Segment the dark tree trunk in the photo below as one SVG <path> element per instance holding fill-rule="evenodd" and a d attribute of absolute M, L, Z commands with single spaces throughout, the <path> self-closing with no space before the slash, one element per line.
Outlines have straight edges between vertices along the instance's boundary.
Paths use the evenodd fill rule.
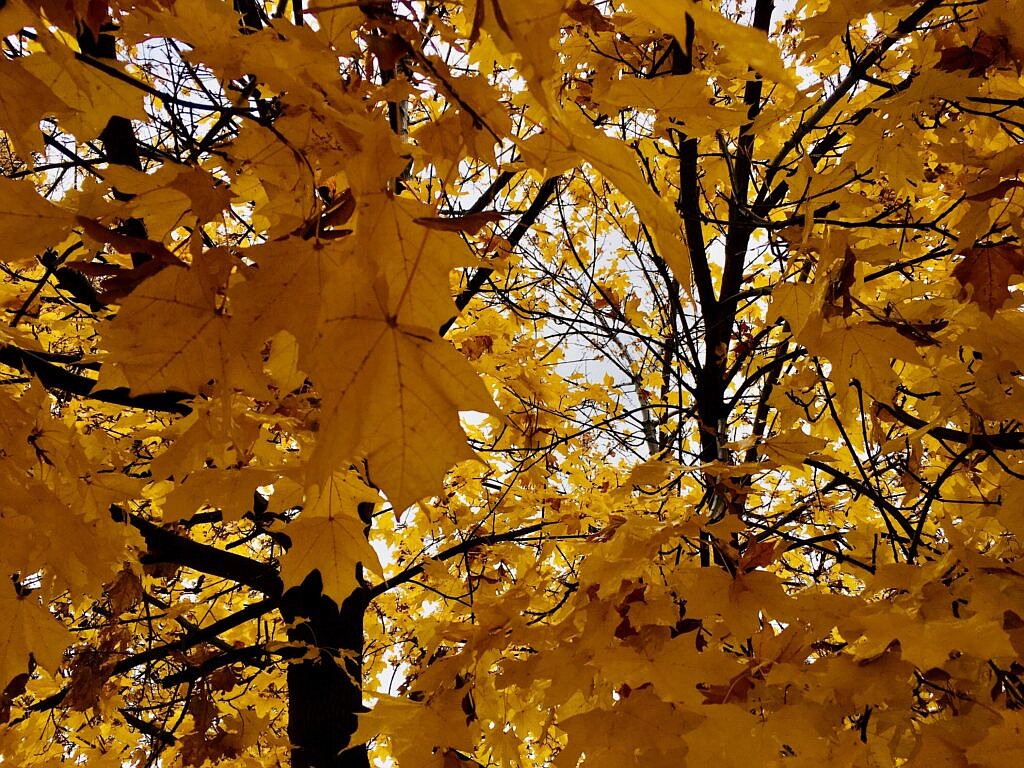
<path fill-rule="evenodd" d="M 284 619 L 293 625 L 288 634 L 290 641 L 304 643 L 317 649 L 317 657 L 290 665 L 287 674 L 289 709 L 288 731 L 292 747 L 291 768 L 370 768 L 365 744 L 349 745 L 357 726 L 358 715 L 366 710 L 362 703 L 362 663 L 364 643 L 363 620 L 372 595 L 364 580 L 361 564 L 357 564 L 355 573 L 359 586 L 339 605 L 323 593 L 323 581 L 319 570 L 312 571 L 299 586 L 289 589 L 282 595 L 280 609 Z M 365 502 L 358 505 L 358 515 L 365 525 L 364 535 L 369 535 L 374 504 Z"/>
<path fill-rule="evenodd" d="M 322 581 L 319 571 L 313 571 L 300 586 L 288 590 L 282 598 L 281 611 L 285 619 L 296 624 L 289 632 L 289 640 L 315 646 L 320 651 L 317 658 L 290 665 L 287 675 L 289 704 L 289 735 L 292 745 L 292 768 L 370 768 L 365 745 L 349 746 L 349 740 L 356 728 L 358 714 L 363 711 L 361 688 L 363 639 L 363 618 L 369 601 L 368 590 L 360 586 L 340 606 L 322 593 Z"/>

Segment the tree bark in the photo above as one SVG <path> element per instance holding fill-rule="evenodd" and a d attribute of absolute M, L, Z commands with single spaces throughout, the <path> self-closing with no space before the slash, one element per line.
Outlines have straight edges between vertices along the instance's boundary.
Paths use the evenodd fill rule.
<path fill-rule="evenodd" d="M 289 641 L 307 643 L 317 649 L 315 658 L 291 664 L 287 674 L 289 705 L 288 731 L 292 746 L 292 768 L 370 768 L 365 745 L 350 746 L 349 741 L 356 728 L 358 714 L 364 710 L 361 689 L 364 615 L 369 602 L 369 591 L 364 587 L 357 588 L 340 606 L 322 593 L 322 580 L 319 571 L 314 570 L 300 586 L 287 590 L 282 599 L 281 612 L 285 619 L 295 625 L 288 632 Z"/>
<path fill-rule="evenodd" d="M 370 768 L 366 744 L 349 744 L 358 724 L 358 715 L 366 710 L 362 702 L 362 675 L 364 640 L 363 621 L 368 606 L 374 595 L 364 579 L 361 563 L 357 563 L 355 575 L 359 585 L 340 605 L 323 593 L 323 581 L 319 570 L 313 570 L 299 586 L 286 590 L 281 599 L 280 611 L 284 619 L 292 625 L 288 632 L 289 641 L 303 643 L 317 650 L 311 658 L 290 665 L 287 674 L 289 710 L 288 731 L 292 747 L 291 768 Z M 357 506 L 358 515 L 365 525 L 364 536 L 369 535 L 374 505 L 365 501 Z"/>

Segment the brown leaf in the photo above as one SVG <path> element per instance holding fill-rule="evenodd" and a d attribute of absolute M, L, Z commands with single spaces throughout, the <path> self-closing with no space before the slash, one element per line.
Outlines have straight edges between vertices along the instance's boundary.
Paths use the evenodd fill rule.
<path fill-rule="evenodd" d="M 346 189 L 339 195 L 333 199 L 322 215 L 321 220 L 322 227 L 329 227 L 338 226 L 347 223 L 355 211 L 356 205 L 355 199 L 350 190 Z"/>
<path fill-rule="evenodd" d="M 968 78 L 982 77 L 990 66 L 1005 69 L 1017 66 L 1006 36 L 995 36 L 980 32 L 972 46 L 965 45 L 945 48 L 940 51 L 940 60 L 935 68 L 948 72 L 968 70 Z"/>
<path fill-rule="evenodd" d="M 77 216 L 76 220 L 88 237 L 100 243 L 109 245 L 120 253 L 146 253 L 160 263 L 184 265 L 181 261 L 162 244 L 145 238 L 131 236 L 122 234 L 108 228 L 97 221 L 83 216 Z"/>
<path fill-rule="evenodd" d="M 746 573 L 771 564 L 776 558 L 777 554 L 785 550 L 787 544 L 783 541 L 759 541 L 755 540 L 746 545 L 738 565 L 739 570 Z"/>
<path fill-rule="evenodd" d="M 624 639 L 631 636 L 637 635 L 638 633 L 631 625 L 628 616 L 624 616 L 614 631 L 614 636 L 619 639 Z"/>
<path fill-rule="evenodd" d="M 966 199 L 973 201 L 989 201 L 995 199 L 1003 199 L 1011 189 L 1019 187 L 1024 187 L 1024 181 L 1016 178 L 1001 180 L 997 185 L 989 189 L 967 196 Z"/>
<path fill-rule="evenodd" d="M 464 354 L 471 360 L 477 360 L 485 353 L 491 353 L 493 346 L 493 338 L 488 335 L 477 335 L 469 338 L 462 342 L 461 349 Z"/>
<path fill-rule="evenodd" d="M 1015 275 L 1024 275 L 1024 252 L 1017 248 L 1005 245 L 988 248 L 972 248 L 965 251 L 964 258 L 954 269 L 952 274 L 963 287 L 962 297 L 967 298 L 975 303 L 992 318 L 1010 296 L 1009 286 L 1014 282 L 1010 279 Z"/>
<path fill-rule="evenodd" d="M 99 298 L 105 303 L 115 303 L 120 301 L 130 294 L 144 281 L 160 272 L 166 267 L 168 263 L 151 260 L 142 263 L 136 267 L 123 269 L 115 268 L 106 272 L 111 276 L 101 281 L 98 293 Z M 88 276 L 90 272 L 98 272 L 102 270 L 88 270 L 80 268 L 76 265 L 76 270 Z"/>
<path fill-rule="evenodd" d="M 943 71 L 950 72 L 962 70 L 970 70 L 969 77 L 978 77 L 982 76 L 989 63 L 987 59 L 974 51 L 970 46 L 963 45 L 941 49 L 940 54 L 940 60 L 936 68 Z"/>
<path fill-rule="evenodd" d="M 134 607 L 141 600 L 144 593 L 143 584 L 137 573 L 126 565 L 117 575 L 114 581 L 107 586 L 107 593 L 109 597 L 112 611 L 118 615 Z"/>
<path fill-rule="evenodd" d="M 726 684 L 706 684 L 699 686 L 700 693 L 704 698 L 704 704 L 715 704 L 736 703 L 746 701 L 751 690 L 755 687 L 755 683 L 749 670 L 744 670 L 735 676 Z"/>
<path fill-rule="evenodd" d="M 21 673 L 13 678 L 2 692 L 0 692 L 0 724 L 5 724 L 9 722 L 11 711 L 11 705 L 14 699 L 23 694 L 31 677 L 29 673 Z"/>
<path fill-rule="evenodd" d="M 453 232 L 466 232 L 470 234 L 475 234 L 488 224 L 499 221 L 503 218 L 503 214 L 492 211 L 483 211 L 485 212 L 472 213 L 461 216 L 449 217 L 417 217 L 414 222 L 431 229 Z"/>
<path fill-rule="evenodd" d="M 109 677 L 113 665 L 106 663 L 102 655 L 93 649 L 89 649 L 76 656 L 71 668 L 71 683 L 64 704 L 74 710 L 82 712 L 97 707 L 103 692 L 104 685 Z"/>
<path fill-rule="evenodd" d="M 376 56 L 382 71 L 389 71 L 394 69 L 396 65 L 409 51 L 409 46 L 405 39 L 397 34 L 390 34 L 386 36 L 371 38 L 369 45 L 370 52 Z"/>
<path fill-rule="evenodd" d="M 853 312 L 852 301 L 850 290 L 855 281 L 855 269 L 856 259 L 851 249 L 847 246 L 840 268 L 830 279 L 822 310 L 824 318 L 828 318 L 838 315 L 849 317 Z"/>
<path fill-rule="evenodd" d="M 611 23 L 602 15 L 598 9 L 591 5 L 576 0 L 567 8 L 565 12 L 567 16 L 577 22 L 588 26 L 596 32 L 609 31 L 615 31 L 615 26 Z"/>

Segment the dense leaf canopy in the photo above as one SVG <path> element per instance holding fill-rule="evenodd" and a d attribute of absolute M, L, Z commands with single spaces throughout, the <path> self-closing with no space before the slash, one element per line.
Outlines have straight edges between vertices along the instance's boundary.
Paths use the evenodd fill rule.
<path fill-rule="evenodd" d="M 1018 0 L 482 0 L 0 0 L 0 566 L 10 582 L 0 589 L 0 759 L 7 766 L 237 766 L 456 768 L 676 766 L 1006 766 L 1024 760 L 1024 25 Z"/>

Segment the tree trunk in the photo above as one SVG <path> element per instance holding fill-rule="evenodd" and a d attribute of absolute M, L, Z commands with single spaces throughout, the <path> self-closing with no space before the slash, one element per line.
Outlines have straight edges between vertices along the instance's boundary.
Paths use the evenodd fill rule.
<path fill-rule="evenodd" d="M 302 642 L 319 649 L 318 657 L 290 665 L 287 675 L 289 706 L 288 731 L 292 746 L 292 768 L 370 768 L 365 745 L 349 746 L 349 741 L 356 728 L 358 714 L 363 711 L 361 690 L 363 637 L 363 619 L 369 600 L 367 588 L 359 587 L 340 606 L 322 593 L 322 581 L 319 571 L 313 571 L 300 586 L 288 590 L 282 598 L 281 611 L 288 622 L 298 622 L 288 633 L 292 642 Z"/>

